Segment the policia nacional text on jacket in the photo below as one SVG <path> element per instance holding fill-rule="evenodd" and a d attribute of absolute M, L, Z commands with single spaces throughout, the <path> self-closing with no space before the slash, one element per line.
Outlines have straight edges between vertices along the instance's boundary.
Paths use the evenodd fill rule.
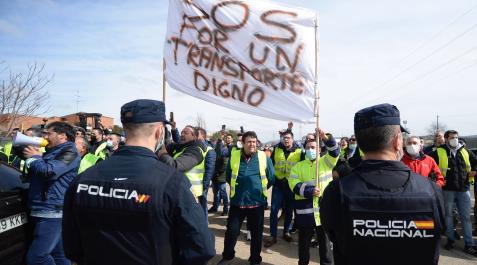
<path fill-rule="evenodd" d="M 191 184 L 185 175 L 159 161 L 154 151 L 161 147 L 164 142 L 165 107 L 162 102 L 151 100 L 137 100 L 124 105 L 121 110 L 121 120 L 127 134 L 126 144 L 117 151 L 108 159 L 88 169 L 77 177 L 68 190 L 65 198 L 63 232 L 65 252 L 68 258 L 81 264 L 115 265 L 144 264 L 192 264 L 203 265 L 215 255 L 214 238 L 203 217 L 203 211 L 190 190 Z"/>
<path fill-rule="evenodd" d="M 321 203 L 320 214 L 323 227 L 328 232 L 333 245 L 335 264 L 437 264 L 439 259 L 440 235 L 444 221 L 444 211 L 442 191 L 431 181 L 413 172 L 401 162 L 403 141 L 402 135 L 399 131 L 400 125 L 399 112 L 396 107 L 388 104 L 382 104 L 364 109 L 355 114 L 355 135 L 361 148 L 365 154 L 363 162 L 349 175 L 332 182 L 325 190 Z"/>

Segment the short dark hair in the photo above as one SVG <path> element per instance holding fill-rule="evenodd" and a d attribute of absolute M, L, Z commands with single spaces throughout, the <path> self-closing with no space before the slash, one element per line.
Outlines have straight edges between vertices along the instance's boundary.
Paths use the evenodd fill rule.
<path fill-rule="evenodd" d="M 447 139 L 450 135 L 451 134 L 457 134 L 458 136 L 458 132 L 454 130 L 447 130 L 444 135 L 445 136 L 443 137 Z"/>
<path fill-rule="evenodd" d="M 75 135 L 73 126 L 67 123 L 58 121 L 57 122 L 53 122 L 48 124 L 46 127 L 46 129 L 51 129 L 58 134 L 60 134 L 64 133 L 66 136 L 68 141 L 74 142 L 75 140 Z"/>
<path fill-rule="evenodd" d="M 198 132 L 199 133 L 204 134 L 202 135 L 207 136 L 207 133 L 205 129 L 201 127 L 196 127 L 196 128 Z"/>
<path fill-rule="evenodd" d="M 74 130 L 75 133 L 79 132 L 78 131 L 82 133 L 84 135 L 86 135 L 86 130 L 84 128 L 80 127 L 75 127 Z"/>
<path fill-rule="evenodd" d="M 33 127 L 26 130 L 27 131 L 32 131 L 34 137 L 41 137 L 42 135 L 42 130 L 39 128 L 33 128 Z"/>
<path fill-rule="evenodd" d="M 245 142 L 245 139 L 248 137 L 257 139 L 258 138 L 256 133 L 253 131 L 249 131 L 245 132 L 242 136 L 242 142 Z"/>
<path fill-rule="evenodd" d="M 93 131 L 96 130 L 102 135 L 104 135 L 104 131 L 100 128 L 94 128 L 92 129 Z"/>
<path fill-rule="evenodd" d="M 400 129 L 399 125 L 385 125 L 387 126 L 372 127 L 364 129 L 356 130 L 355 133 L 355 137 L 359 144 L 360 149 L 364 152 L 372 152 L 384 150 L 388 148 L 390 143 L 392 139 L 397 133 Z"/>
<path fill-rule="evenodd" d="M 294 135 L 292 131 L 288 130 L 284 132 L 279 136 L 284 137 L 286 135 L 291 135 L 292 138 L 294 138 Z"/>
<path fill-rule="evenodd" d="M 233 138 L 233 135 L 229 133 L 228 133 L 224 136 L 228 137 L 229 136 Z"/>
<path fill-rule="evenodd" d="M 186 125 L 188 126 L 185 126 L 185 128 L 189 128 L 192 129 L 193 133 L 194 136 L 197 137 L 198 137 L 198 128 L 190 125 Z"/>

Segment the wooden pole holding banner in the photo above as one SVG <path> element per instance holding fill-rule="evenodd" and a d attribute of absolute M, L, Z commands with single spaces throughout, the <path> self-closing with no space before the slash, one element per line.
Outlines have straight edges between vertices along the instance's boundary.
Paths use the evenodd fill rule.
<path fill-rule="evenodd" d="M 163 92 L 163 102 L 165 105 L 166 101 L 166 84 L 167 86 L 165 73 L 166 67 L 166 62 L 164 58 L 163 60 L 163 78 L 162 82 Z"/>
<path fill-rule="evenodd" d="M 315 19 L 315 26 L 314 24 L 315 32 L 315 63 L 314 80 L 315 100 L 314 104 L 315 106 L 316 128 L 320 128 L 319 121 L 320 116 L 319 115 L 319 101 L 320 97 L 318 85 L 318 53 L 319 49 L 318 40 L 318 14 Z M 319 160 L 321 156 L 320 137 L 319 131 L 315 130 L 317 134 L 315 138 L 317 145 L 317 150 L 316 165 L 316 169 L 315 173 L 316 181 L 315 187 L 319 188 L 320 196 L 322 192 L 321 187 L 319 180 Z"/>

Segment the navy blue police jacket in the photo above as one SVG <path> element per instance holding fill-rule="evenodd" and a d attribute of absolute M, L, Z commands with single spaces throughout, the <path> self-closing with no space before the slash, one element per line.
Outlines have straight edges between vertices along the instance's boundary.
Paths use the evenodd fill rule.
<path fill-rule="evenodd" d="M 320 215 L 323 227 L 333 243 L 334 261 L 336 265 L 363 264 L 437 264 L 439 258 L 440 234 L 444 229 L 444 208 L 442 192 L 438 186 L 428 179 L 413 172 L 404 164 L 400 161 L 365 160 L 348 176 L 332 181 L 325 190 L 320 205 Z"/>
<path fill-rule="evenodd" d="M 65 199 L 63 225 L 63 241 L 65 253 L 68 258 L 82 265 L 95 264 L 101 265 L 114 264 L 126 265 L 131 264 L 204 264 L 215 255 L 214 238 L 203 217 L 203 211 L 190 191 L 190 183 L 186 176 L 169 166 L 159 161 L 156 155 L 148 148 L 133 146 L 123 146 L 108 159 L 87 170 L 78 176 L 68 190 Z"/>

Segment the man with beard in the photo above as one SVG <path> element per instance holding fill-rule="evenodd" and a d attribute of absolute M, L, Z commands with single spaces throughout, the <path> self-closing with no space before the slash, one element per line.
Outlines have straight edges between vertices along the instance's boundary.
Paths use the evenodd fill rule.
<path fill-rule="evenodd" d="M 160 160 L 161 161 L 175 168 L 179 171 L 184 173 L 188 178 L 192 186 L 191 190 L 197 200 L 201 200 L 199 197 L 203 196 L 203 179 L 205 168 L 205 164 L 204 162 L 206 154 L 206 150 L 204 150 L 201 142 L 197 140 L 198 135 L 198 131 L 195 127 L 188 125 L 182 130 L 179 144 L 173 143 L 159 151 L 158 155 Z"/>

